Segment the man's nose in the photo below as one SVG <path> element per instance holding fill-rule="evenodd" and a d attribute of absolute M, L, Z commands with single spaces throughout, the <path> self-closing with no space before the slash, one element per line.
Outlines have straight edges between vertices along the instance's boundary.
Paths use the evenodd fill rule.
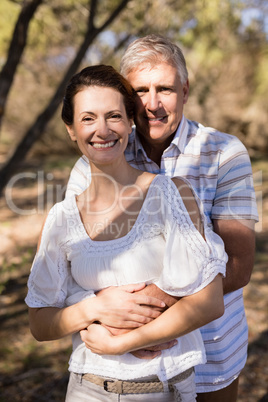
<path fill-rule="evenodd" d="M 146 105 L 149 110 L 154 111 L 158 109 L 160 105 L 160 101 L 159 94 L 155 91 L 150 91 L 149 90 L 148 95 L 147 105 Z"/>

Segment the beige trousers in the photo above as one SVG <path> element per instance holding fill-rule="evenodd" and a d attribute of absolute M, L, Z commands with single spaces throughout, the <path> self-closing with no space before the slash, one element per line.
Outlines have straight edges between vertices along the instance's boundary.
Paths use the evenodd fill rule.
<path fill-rule="evenodd" d="M 196 397 L 194 379 L 194 372 L 191 376 L 175 385 L 175 392 L 170 392 L 170 391 L 158 393 L 134 394 L 118 394 L 107 392 L 101 387 L 83 379 L 81 375 L 73 373 L 71 372 L 65 402 L 137 402 L 141 401 L 148 402 L 192 402 L 196 401 Z"/>

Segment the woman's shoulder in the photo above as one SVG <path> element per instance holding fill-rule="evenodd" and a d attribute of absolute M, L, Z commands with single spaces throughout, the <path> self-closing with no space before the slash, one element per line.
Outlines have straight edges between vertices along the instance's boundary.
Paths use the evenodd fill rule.
<path fill-rule="evenodd" d="M 41 239 L 45 234 L 50 233 L 53 229 L 53 232 L 57 231 L 62 232 L 63 227 L 64 227 L 67 220 L 68 216 L 73 215 L 75 207 L 73 196 L 69 198 L 64 200 L 53 205 L 47 214 L 45 218 L 42 226 L 40 238 L 38 243 L 40 244 Z"/>
<path fill-rule="evenodd" d="M 75 209 L 75 196 L 71 196 L 67 198 L 66 198 L 61 201 L 54 204 L 49 211 L 47 215 L 47 219 L 52 222 L 53 221 L 60 216 L 67 215 L 74 213 Z"/>
<path fill-rule="evenodd" d="M 203 213 L 201 204 L 199 199 L 191 185 L 187 179 L 180 177 L 175 177 L 171 178 L 163 175 L 158 175 L 154 181 L 155 187 L 158 187 L 160 192 L 162 192 L 164 197 L 165 203 L 167 203 L 170 210 L 174 211 L 174 215 L 178 216 L 185 212 L 190 218 L 192 222 L 201 234 L 203 234 Z"/>

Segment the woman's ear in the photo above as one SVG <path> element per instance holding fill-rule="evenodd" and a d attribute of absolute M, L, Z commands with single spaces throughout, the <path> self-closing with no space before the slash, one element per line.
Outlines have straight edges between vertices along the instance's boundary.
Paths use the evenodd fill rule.
<path fill-rule="evenodd" d="M 76 137 L 74 133 L 74 131 L 72 127 L 73 126 L 70 126 L 66 124 L 65 123 L 66 128 L 71 139 L 71 140 L 76 142 Z"/>
<path fill-rule="evenodd" d="M 132 119 L 129 119 L 129 123 L 130 127 L 129 126 L 128 134 L 130 135 L 132 131 L 132 127 L 134 123 Z"/>

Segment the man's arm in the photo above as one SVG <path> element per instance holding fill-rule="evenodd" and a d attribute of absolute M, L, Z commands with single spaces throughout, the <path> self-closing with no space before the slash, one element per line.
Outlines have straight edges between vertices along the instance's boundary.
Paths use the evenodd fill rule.
<path fill-rule="evenodd" d="M 250 279 L 254 264 L 255 244 L 255 233 L 254 229 L 255 221 L 251 220 L 213 220 L 214 231 L 223 239 L 225 245 L 225 249 L 228 256 L 228 262 L 226 268 L 226 276 L 223 280 L 223 286 L 224 294 L 234 291 L 247 285 Z"/>

